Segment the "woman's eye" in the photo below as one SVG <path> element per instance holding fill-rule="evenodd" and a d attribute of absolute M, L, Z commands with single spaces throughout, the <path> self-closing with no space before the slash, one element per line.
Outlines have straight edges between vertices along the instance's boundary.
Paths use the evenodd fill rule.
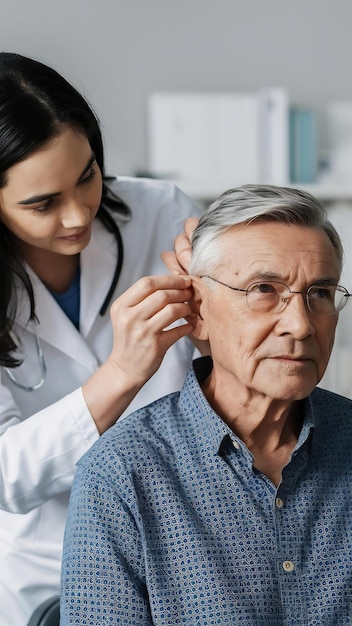
<path fill-rule="evenodd" d="M 85 176 L 85 177 L 80 180 L 81 185 L 82 184 L 89 183 L 94 177 L 96 173 L 96 170 L 94 166 L 92 166 L 88 172 Z"/>
<path fill-rule="evenodd" d="M 53 205 L 55 201 L 55 198 L 51 198 L 47 200 L 43 205 L 33 208 L 33 211 L 39 213 L 44 213 L 50 209 Z"/>

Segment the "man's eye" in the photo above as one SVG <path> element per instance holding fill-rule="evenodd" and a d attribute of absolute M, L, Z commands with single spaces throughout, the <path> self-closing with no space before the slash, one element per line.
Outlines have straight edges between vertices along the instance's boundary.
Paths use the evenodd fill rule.
<path fill-rule="evenodd" d="M 309 297 L 315 299 L 325 299 L 329 300 L 333 299 L 333 293 L 331 289 L 323 287 L 315 287 L 309 290 Z"/>
<path fill-rule="evenodd" d="M 270 283 L 259 283 L 252 285 L 249 289 L 250 292 L 259 295 L 264 295 L 268 294 L 268 295 L 277 293 L 275 286 Z"/>

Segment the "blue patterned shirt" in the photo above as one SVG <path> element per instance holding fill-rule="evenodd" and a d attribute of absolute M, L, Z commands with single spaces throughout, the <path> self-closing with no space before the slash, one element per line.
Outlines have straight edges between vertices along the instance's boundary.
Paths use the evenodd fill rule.
<path fill-rule="evenodd" d="M 182 391 L 165 397 L 119 422 L 106 433 L 80 461 L 74 484 L 66 530 L 62 575 L 62 625 L 97 626 L 113 625 L 148 626 L 184 625 L 307 626 L 352 626 L 352 401 L 317 388 L 304 403 L 304 421 L 298 441 L 278 488 L 264 475 L 253 468 L 253 457 L 243 442 L 233 433 L 208 404 L 192 369 L 189 373 Z M 200 379 L 210 373 L 208 360 L 201 359 L 194 364 Z"/>

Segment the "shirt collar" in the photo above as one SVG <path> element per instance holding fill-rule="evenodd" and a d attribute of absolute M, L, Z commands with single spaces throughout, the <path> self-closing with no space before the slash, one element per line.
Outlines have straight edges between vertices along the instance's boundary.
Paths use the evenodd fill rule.
<path fill-rule="evenodd" d="M 208 402 L 201 388 L 201 384 L 209 375 L 212 369 L 212 361 L 211 357 L 202 357 L 193 361 L 193 367 L 189 370 L 180 395 L 179 404 L 180 409 L 189 421 L 190 417 L 196 431 L 195 435 L 201 441 L 202 445 L 207 447 L 213 454 L 217 455 L 225 437 L 230 437 L 232 442 L 237 443 L 241 449 L 245 448 L 244 444 L 240 438 L 236 436 L 227 424 L 221 419 Z M 303 423 L 297 443 L 294 450 L 299 449 L 306 441 L 315 425 L 313 398 L 310 396 L 303 400 L 304 405 L 303 412 Z"/>
<path fill-rule="evenodd" d="M 179 407 L 188 422 L 194 430 L 193 436 L 195 436 L 205 450 L 206 448 L 210 454 L 218 454 L 221 443 L 225 436 L 231 435 L 232 431 L 211 407 L 202 391 L 200 384 L 210 373 L 212 368 L 212 359 L 209 357 L 202 357 L 193 361 L 193 367 L 190 368 L 186 377 L 179 399 Z"/>

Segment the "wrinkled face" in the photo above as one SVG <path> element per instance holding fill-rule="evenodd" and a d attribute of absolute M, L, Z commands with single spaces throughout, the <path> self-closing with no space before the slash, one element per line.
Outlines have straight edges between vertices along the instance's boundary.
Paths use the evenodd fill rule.
<path fill-rule="evenodd" d="M 42 147 L 12 167 L 7 172 L 7 184 L 0 191 L 0 219 L 15 236 L 19 248 L 25 258 L 32 249 L 49 251 L 64 255 L 78 254 L 88 243 L 90 238 L 92 223 L 100 204 L 102 189 L 102 176 L 86 136 L 74 129 L 64 126 L 62 132 Z"/>
<path fill-rule="evenodd" d="M 251 310 L 248 306 L 245 293 L 233 291 L 208 279 L 195 278 L 195 282 L 200 298 L 200 337 L 210 339 L 214 367 L 212 374 L 220 384 L 239 392 L 244 391 L 261 394 L 278 400 L 293 401 L 306 397 L 321 379 L 328 363 L 333 344 L 338 315 L 319 315 L 308 310 L 304 295 L 292 294 L 285 309 L 280 312 L 260 312 Z M 254 282 L 270 279 L 286 283 L 292 291 L 305 291 L 312 285 L 324 280 L 338 284 L 341 268 L 333 246 L 325 232 L 320 229 L 274 223 L 254 223 L 243 227 L 234 227 L 223 235 L 221 263 L 212 273 L 213 277 L 234 287 L 246 289 Z"/>

